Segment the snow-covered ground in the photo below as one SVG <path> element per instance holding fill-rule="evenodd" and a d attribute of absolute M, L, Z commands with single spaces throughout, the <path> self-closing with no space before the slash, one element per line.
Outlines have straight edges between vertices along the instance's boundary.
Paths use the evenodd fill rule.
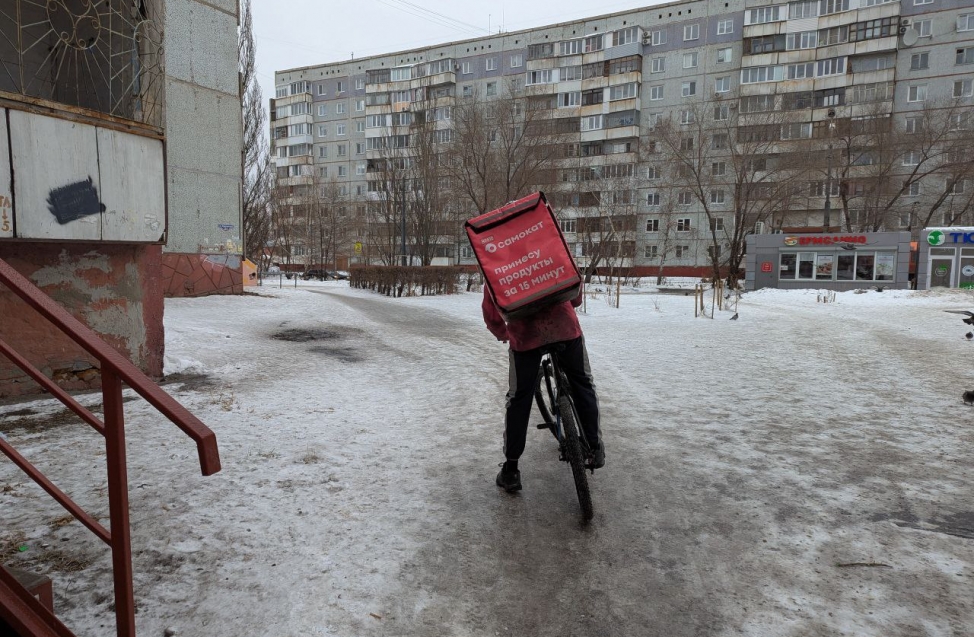
<path fill-rule="evenodd" d="M 507 377 L 507 352 L 482 326 L 479 294 L 394 300 L 349 288 L 341 282 L 260 287 L 256 295 L 166 301 L 167 389 L 217 433 L 224 470 L 212 477 L 200 477 L 194 445 L 138 398 L 126 403 L 138 635 L 305 636 L 657 635 L 662 636 L 957 636 L 974 634 L 974 410 L 960 399 L 974 384 L 968 328 L 946 309 L 974 309 L 974 295 L 961 291 L 840 293 L 828 304 L 820 291 L 758 291 L 711 319 L 694 317 L 692 297 L 626 289 L 618 309 L 602 295 L 588 296 L 581 319 L 601 399 L 607 466 L 591 478 L 597 518 L 581 526 L 568 467 L 558 461 L 551 435 L 532 429 L 521 465 L 524 491 L 511 497 L 495 487 Z M 0 462 L 1 559 L 52 574 L 59 616 L 81 636 L 113 635 L 109 551 L 8 462 Z M 0 406 L 0 433 L 90 512 L 107 517 L 103 449 L 98 435 L 47 400 Z M 82 400 L 97 407 L 98 394 Z"/>

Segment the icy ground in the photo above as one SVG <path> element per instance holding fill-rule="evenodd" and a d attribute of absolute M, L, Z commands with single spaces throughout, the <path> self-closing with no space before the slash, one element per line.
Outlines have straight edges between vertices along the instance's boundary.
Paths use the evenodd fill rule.
<path fill-rule="evenodd" d="M 192 443 L 138 398 L 126 403 L 138 631 L 140 637 L 341 636 L 460 636 L 867 637 L 965 636 L 974 634 L 974 411 L 960 396 L 974 385 L 974 343 L 965 339 L 966 326 L 944 309 L 974 309 L 974 296 L 962 291 L 841 293 L 829 304 L 818 291 L 763 291 L 744 295 L 737 308 L 716 312 L 716 319 L 694 318 L 693 297 L 627 291 L 616 310 L 603 296 L 587 298 L 582 321 L 600 394 L 608 465 L 591 478 L 597 518 L 583 527 L 567 466 L 558 462 L 551 435 L 532 429 L 521 465 L 524 491 L 512 497 L 495 488 L 507 370 L 507 352 L 482 326 L 479 294 L 394 300 L 330 283 L 302 283 L 246 296 L 168 300 L 166 308 L 168 390 L 217 433 L 224 470 L 202 478 Z M 11 464 L 0 459 L 0 549 L 3 561 L 52 574 L 58 614 L 81 637 L 114 635 L 108 550 Z M 48 401 L 0 405 L 0 432 L 85 508 L 106 517 L 104 451 L 96 433 Z M 98 394 L 83 399 L 97 408 Z"/>

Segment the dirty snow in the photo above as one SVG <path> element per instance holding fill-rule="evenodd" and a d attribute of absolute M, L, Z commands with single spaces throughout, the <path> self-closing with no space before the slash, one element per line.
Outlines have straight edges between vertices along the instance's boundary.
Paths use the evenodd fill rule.
<path fill-rule="evenodd" d="M 597 518 L 582 526 L 567 466 L 559 462 L 550 434 L 532 429 L 521 465 L 524 491 L 511 497 L 495 488 L 507 367 L 506 351 L 482 326 L 479 294 L 390 300 L 334 282 L 261 287 L 256 295 L 166 301 L 167 389 L 217 433 L 224 470 L 204 479 L 191 442 L 137 397 L 126 403 L 138 634 L 145 637 L 182 636 L 604 635 L 715 636 L 938 636 L 974 634 L 973 409 L 960 401 L 963 390 L 974 387 L 973 347 L 959 318 L 942 310 L 974 308 L 974 296 L 964 291 L 838 293 L 828 304 L 822 291 L 757 291 L 710 318 L 694 318 L 693 297 L 626 288 L 617 309 L 604 293 L 588 295 L 581 318 L 601 399 L 608 466 L 591 477 Z M 109 551 L 8 462 L 0 462 L 0 545 L 4 561 L 51 574 L 59 617 L 81 637 L 113 634 Z M 43 399 L 0 406 L 0 429 L 12 444 L 89 511 L 107 517 L 103 446 L 96 434 Z M 81 400 L 97 409 L 101 398 L 95 393 Z"/>

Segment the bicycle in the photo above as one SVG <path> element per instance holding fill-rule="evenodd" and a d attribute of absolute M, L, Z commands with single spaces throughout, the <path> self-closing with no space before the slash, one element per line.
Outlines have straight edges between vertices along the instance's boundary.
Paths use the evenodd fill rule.
<path fill-rule="evenodd" d="M 571 389 L 566 373 L 558 366 L 558 353 L 565 346 L 557 344 L 546 348 L 540 366 L 534 399 L 545 422 L 536 426 L 540 429 L 549 429 L 559 443 L 559 460 L 568 462 L 572 470 L 576 491 L 584 520 L 591 520 L 594 515 L 592 500 L 585 471 L 587 467 L 594 473 L 594 469 L 586 466 L 586 458 L 591 456 L 592 450 L 584 436 L 580 435 L 579 419 L 571 395 Z"/>

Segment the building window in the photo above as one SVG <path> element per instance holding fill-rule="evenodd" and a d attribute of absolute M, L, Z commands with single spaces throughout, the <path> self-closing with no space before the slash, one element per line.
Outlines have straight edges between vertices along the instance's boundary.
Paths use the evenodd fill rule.
<path fill-rule="evenodd" d="M 320 137 L 326 137 L 327 135 L 327 126 L 323 125 L 319 125 L 317 128 L 317 136 Z"/>
<path fill-rule="evenodd" d="M 924 52 L 911 55 L 911 61 L 910 70 L 921 70 L 929 68 L 929 52 Z"/>
<path fill-rule="evenodd" d="M 716 63 L 728 63 L 732 61 L 732 48 L 728 47 L 726 48 L 722 48 L 717 50 L 717 56 Z"/>
<path fill-rule="evenodd" d="M 462 97 L 467 98 L 473 97 L 473 85 L 464 85 L 462 88 Z"/>
<path fill-rule="evenodd" d="M 681 139 L 680 146 L 681 151 L 688 151 L 693 150 L 694 146 L 694 137 L 686 137 Z"/>
<path fill-rule="evenodd" d="M 365 100 L 361 99 L 356 101 L 356 106 L 355 108 L 356 112 L 361 112 L 365 110 Z"/>
<path fill-rule="evenodd" d="M 920 132 L 922 129 L 922 117 L 906 117 L 904 124 L 905 132 L 909 134 L 914 134 Z"/>
<path fill-rule="evenodd" d="M 651 73 L 660 73 L 665 72 L 665 57 L 656 57 L 652 59 Z"/>
<path fill-rule="evenodd" d="M 720 189 L 716 190 L 712 190 L 710 194 L 710 202 L 713 204 L 721 204 L 725 203 L 725 191 Z"/>
<path fill-rule="evenodd" d="M 684 53 L 683 58 L 683 69 L 696 68 L 698 65 L 698 52 L 691 52 L 689 53 Z"/>
<path fill-rule="evenodd" d="M 913 0 L 913 4 L 916 5 L 921 5 L 932 4 L 934 0 Z"/>
<path fill-rule="evenodd" d="M 692 193 L 689 191 L 680 191 L 678 194 L 678 204 L 684 206 L 692 204 Z M 690 222 L 689 218 L 678 220 L 677 229 L 679 231 L 690 231 Z"/>
<path fill-rule="evenodd" d="M 914 28 L 918 33 L 919 37 L 931 37 L 932 33 L 932 19 L 925 19 L 923 20 L 918 20 L 914 22 Z"/>
<path fill-rule="evenodd" d="M 344 136 L 346 133 L 346 125 L 343 123 L 341 123 L 336 125 L 336 135 L 340 136 Z"/>
<path fill-rule="evenodd" d="M 530 85 L 551 83 L 552 79 L 552 69 L 544 69 L 542 70 L 529 71 L 527 75 L 527 84 Z"/>
<path fill-rule="evenodd" d="M 611 101 L 623 99 L 631 99 L 636 97 L 638 85 L 634 82 L 610 87 L 609 94 L 609 100 Z"/>
<path fill-rule="evenodd" d="M 713 176 L 724 176 L 726 173 L 726 163 L 722 161 L 712 163 L 712 167 L 711 172 Z"/>
<path fill-rule="evenodd" d="M 920 163 L 921 155 L 920 151 L 909 151 L 904 154 L 902 162 L 902 166 L 915 166 Z"/>
<path fill-rule="evenodd" d="M 656 192 L 650 192 L 647 196 L 647 202 L 648 206 L 653 207 L 660 207 L 661 197 L 660 193 Z"/>
<path fill-rule="evenodd" d="M 341 93 L 345 92 L 346 89 L 346 85 L 344 81 L 340 80 L 337 83 L 337 93 Z"/>
<path fill-rule="evenodd" d="M 724 223 L 722 217 L 716 217 L 710 219 L 710 226 L 712 231 L 717 232 L 722 232 L 724 229 Z"/>
<path fill-rule="evenodd" d="M 468 74 L 472 73 L 472 66 L 471 62 L 465 60 L 462 64 L 461 68 L 462 70 L 462 74 Z"/>
<path fill-rule="evenodd" d="M 908 95 L 908 102 L 921 102 L 925 101 L 927 94 L 927 85 L 915 85 L 909 86 Z"/>
<path fill-rule="evenodd" d="M 576 219 L 560 219 L 560 225 L 562 232 L 569 233 L 573 233 L 577 232 L 577 225 Z"/>
<path fill-rule="evenodd" d="M 523 64 L 523 54 L 517 53 L 519 54 L 514 54 L 510 56 L 510 68 L 520 68 Z"/>
<path fill-rule="evenodd" d="M 686 245 L 676 245 L 674 251 L 676 258 L 687 258 L 691 256 L 690 247 Z"/>
<path fill-rule="evenodd" d="M 733 33 L 733 20 L 722 20 L 717 22 L 717 35 L 729 34 Z"/>
<path fill-rule="evenodd" d="M 725 121 L 729 119 L 730 108 L 728 104 L 717 104 L 714 108 L 714 121 Z"/>
<path fill-rule="evenodd" d="M 646 232 L 654 233 L 659 231 L 660 221 L 658 218 L 648 218 L 646 224 Z"/>
<path fill-rule="evenodd" d="M 696 94 L 696 81 L 691 81 L 682 83 L 681 92 L 683 97 L 687 97 L 692 96 Z"/>
<path fill-rule="evenodd" d="M 317 113 L 319 117 L 324 116 L 326 116 L 327 112 L 327 106 L 325 105 L 319 105 L 317 109 Z"/>
<path fill-rule="evenodd" d="M 693 110 L 685 110 L 681 112 L 681 124 L 687 125 L 695 122 L 695 114 Z"/>
<path fill-rule="evenodd" d="M 650 87 L 650 101 L 663 100 L 663 85 L 656 85 Z"/>
<path fill-rule="evenodd" d="M 974 80 L 970 79 L 958 80 L 953 83 L 953 97 L 957 98 L 964 97 L 971 97 L 974 93 Z"/>
<path fill-rule="evenodd" d="M 708 255 L 712 258 L 718 258 L 719 260 L 721 250 L 721 246 L 710 245 L 707 249 Z"/>
<path fill-rule="evenodd" d="M 661 172 L 658 166 L 651 165 L 647 167 L 646 180 L 655 180 L 660 178 Z"/>
<path fill-rule="evenodd" d="M 644 254 L 645 258 L 658 258 L 658 245 L 645 245 L 644 248 Z"/>
<path fill-rule="evenodd" d="M 497 57 L 492 57 L 485 60 L 485 71 L 495 71 L 497 68 Z"/>
<path fill-rule="evenodd" d="M 602 113 L 601 114 L 583 117 L 581 123 L 581 131 L 599 130 L 603 128 L 603 117 Z"/>
<path fill-rule="evenodd" d="M 715 93 L 725 93 L 730 91 L 730 77 L 717 77 L 715 80 Z"/>
<path fill-rule="evenodd" d="M 347 175 L 347 167 L 343 165 L 338 167 L 338 176 L 341 177 L 346 177 Z"/>
<path fill-rule="evenodd" d="M 346 156 L 346 148 L 347 148 L 346 144 L 338 144 L 337 149 L 337 156 L 342 157 Z"/>
<path fill-rule="evenodd" d="M 327 146 L 323 145 L 318 147 L 318 154 L 319 158 L 326 158 L 328 157 Z"/>
<path fill-rule="evenodd" d="M 684 25 L 684 35 L 683 40 L 686 41 L 696 40 L 699 39 L 699 24 L 693 24 L 689 25 Z"/>
<path fill-rule="evenodd" d="M 496 96 L 497 92 L 497 82 L 490 82 L 486 84 L 486 94 L 488 97 L 492 96 Z"/>
<path fill-rule="evenodd" d="M 651 46 L 657 46 L 662 45 L 666 43 L 666 32 L 661 30 L 652 31 L 651 38 Z"/>
<path fill-rule="evenodd" d="M 849 0 L 821 0 L 819 15 L 826 15 L 849 10 Z"/>
<path fill-rule="evenodd" d="M 364 78 L 357 78 L 355 81 L 355 86 L 356 90 L 364 90 L 366 85 L 366 82 Z"/>
<path fill-rule="evenodd" d="M 365 153 L 366 149 L 366 144 L 363 142 L 356 142 L 356 147 L 355 145 L 357 155 L 361 155 Z"/>
<path fill-rule="evenodd" d="M 774 5 L 752 9 L 747 12 L 747 24 L 754 25 L 780 20 L 780 5 Z"/>
<path fill-rule="evenodd" d="M 964 65 L 974 63 L 974 48 L 960 48 L 956 50 L 955 63 L 958 65 Z"/>
<path fill-rule="evenodd" d="M 908 183 L 906 187 L 906 196 L 919 196 L 921 193 L 920 181 L 914 181 Z"/>

